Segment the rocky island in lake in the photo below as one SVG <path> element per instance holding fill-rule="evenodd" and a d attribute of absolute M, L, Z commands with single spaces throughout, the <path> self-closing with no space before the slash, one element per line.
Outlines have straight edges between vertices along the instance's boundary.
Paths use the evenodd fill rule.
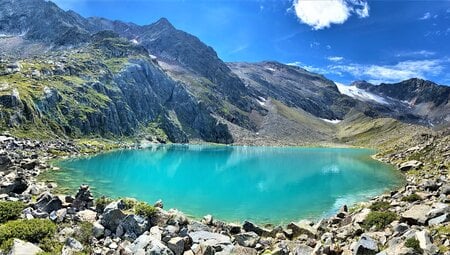
<path fill-rule="evenodd" d="M 398 3 L 339 0 L 307 1 L 143 1 L 0 0 L 0 255 L 45 254 L 118 254 L 211 255 L 215 254 L 344 255 L 450 254 L 450 86 L 449 69 L 448 29 L 449 7 L 447 2 L 436 2 L 434 7 L 422 2 Z M 405 13 L 386 24 L 386 13 Z M 278 61 L 254 61 L 273 58 Z"/>

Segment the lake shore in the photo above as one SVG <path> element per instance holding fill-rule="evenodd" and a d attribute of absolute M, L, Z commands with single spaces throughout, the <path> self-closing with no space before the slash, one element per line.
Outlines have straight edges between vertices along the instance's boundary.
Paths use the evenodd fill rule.
<path fill-rule="evenodd" d="M 241 225 L 226 223 L 207 215 L 200 221 L 193 220 L 176 210 L 165 211 L 161 202 L 156 203 L 151 215 L 137 214 L 136 203 L 128 200 L 108 201 L 99 209 L 99 200 L 95 201 L 88 187 L 82 185 L 76 195 L 66 194 L 61 195 L 51 194 L 56 187 L 54 183 L 39 183 L 36 178 L 40 173 L 51 169 L 50 161 L 65 155 L 79 155 L 100 152 L 110 148 L 98 144 L 83 148 L 73 143 L 64 141 L 45 142 L 17 139 L 12 137 L 2 136 L 0 140 L 1 147 L 0 160 L 1 169 L 0 200 L 22 201 L 28 206 L 19 216 L 27 219 L 36 218 L 47 218 L 56 223 L 58 227 L 55 238 L 60 239 L 65 254 L 83 251 L 94 254 L 144 254 L 154 252 L 158 254 L 374 254 L 381 251 L 385 254 L 414 254 L 422 252 L 429 254 L 448 254 L 449 245 L 449 209 L 448 156 L 448 136 L 424 138 L 420 145 L 402 148 L 387 154 L 377 155 L 376 159 L 395 165 L 406 172 L 407 184 L 403 187 L 372 199 L 353 208 L 343 207 L 335 216 L 316 222 L 312 222 L 305 220 L 283 226 L 258 226 L 250 222 L 245 222 Z M 81 243 L 75 234 L 83 221 L 90 224 L 91 235 L 88 243 Z M 421 161 L 411 161 L 409 156 L 422 153 Z M 131 144 L 120 144 L 114 148 L 133 146 Z"/>

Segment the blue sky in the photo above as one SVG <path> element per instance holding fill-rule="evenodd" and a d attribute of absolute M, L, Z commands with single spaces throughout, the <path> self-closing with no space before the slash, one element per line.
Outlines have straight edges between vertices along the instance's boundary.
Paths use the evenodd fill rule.
<path fill-rule="evenodd" d="M 450 84 L 450 1 L 411 1 L 403 0 L 381 1 L 348 0 L 171 0 L 54 0 L 63 9 L 71 9 L 86 17 L 98 16 L 132 22 L 143 25 L 153 23 L 161 17 L 166 17 L 178 28 L 197 36 L 204 42 L 215 49 L 224 61 L 244 61 L 251 62 L 271 60 L 298 65 L 312 71 L 320 73 L 333 80 L 347 84 L 355 80 L 364 79 L 375 83 L 386 82 L 395 82 L 414 77 L 429 79 L 441 84 Z"/>

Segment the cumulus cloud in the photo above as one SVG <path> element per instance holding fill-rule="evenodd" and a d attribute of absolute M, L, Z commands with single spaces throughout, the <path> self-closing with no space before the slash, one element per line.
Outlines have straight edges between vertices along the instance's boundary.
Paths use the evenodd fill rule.
<path fill-rule="evenodd" d="M 327 28 L 331 26 L 331 24 L 342 24 L 353 14 L 354 14 L 361 18 L 365 18 L 369 16 L 369 6 L 366 0 L 294 0 L 293 5 L 296 14 L 300 21 L 310 26 L 316 30 Z"/>
<path fill-rule="evenodd" d="M 327 58 L 329 60 L 335 62 L 339 62 L 343 60 L 344 58 L 345 57 L 337 56 L 331 56 Z"/>

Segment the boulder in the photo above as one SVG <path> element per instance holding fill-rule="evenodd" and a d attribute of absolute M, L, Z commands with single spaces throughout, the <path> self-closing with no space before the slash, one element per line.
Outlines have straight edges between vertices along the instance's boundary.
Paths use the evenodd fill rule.
<path fill-rule="evenodd" d="M 258 242 L 260 238 L 256 233 L 252 232 L 244 232 L 246 233 L 241 233 L 234 236 L 236 242 L 241 246 L 245 247 L 249 247 L 254 248 Z"/>
<path fill-rule="evenodd" d="M 294 255 L 309 255 L 313 254 L 313 248 L 310 247 L 306 245 L 302 244 L 296 247 L 295 248 L 293 252 Z"/>
<path fill-rule="evenodd" d="M 158 240 L 151 236 L 144 234 L 140 236 L 139 236 L 129 247 L 133 255 L 134 254 L 148 254 L 169 255 L 173 255 L 174 253 L 166 246 L 159 240 Z"/>
<path fill-rule="evenodd" d="M 82 221 L 93 223 L 96 221 L 97 213 L 94 211 L 87 209 L 85 210 L 83 210 L 76 213 L 75 216 L 77 220 Z"/>
<path fill-rule="evenodd" d="M 445 186 L 444 184 L 441 188 L 440 192 L 445 195 L 450 195 L 450 184 L 446 184 Z"/>
<path fill-rule="evenodd" d="M 150 225 L 147 219 L 143 217 L 136 215 L 127 215 L 120 223 L 116 231 L 117 236 L 121 236 L 123 235 L 133 240 L 135 239 L 146 231 L 150 229 Z"/>
<path fill-rule="evenodd" d="M 105 228 L 115 232 L 117 228 L 122 221 L 125 217 L 125 215 L 121 210 L 116 207 L 112 206 L 108 208 L 108 205 L 107 207 L 102 215 L 101 222 L 101 223 Z"/>
<path fill-rule="evenodd" d="M 411 160 L 400 164 L 399 169 L 402 171 L 408 171 L 413 169 L 417 169 L 424 165 L 423 164 L 423 163 L 419 161 L 415 160 Z"/>
<path fill-rule="evenodd" d="M 249 255 L 257 255 L 258 253 L 256 249 L 247 247 L 244 247 L 237 245 L 235 246 L 234 246 L 231 252 L 231 254 Z"/>
<path fill-rule="evenodd" d="M 309 221 L 303 220 L 297 223 L 292 223 L 288 224 L 287 229 L 293 230 L 292 231 L 292 233 L 293 237 L 297 237 L 304 234 L 311 238 L 315 238 L 317 235 L 317 229 L 313 228 L 310 223 Z"/>
<path fill-rule="evenodd" d="M 22 241 L 23 240 L 15 239 L 13 240 L 13 244 L 9 253 L 7 254 L 10 255 L 35 255 L 44 251 L 37 246 L 31 243 Z"/>
<path fill-rule="evenodd" d="M 437 247 L 432 243 L 431 238 L 427 230 L 424 230 L 416 232 L 415 236 L 416 238 L 419 242 L 420 248 L 424 250 L 427 254 L 435 254 L 436 250 L 437 252 Z"/>
<path fill-rule="evenodd" d="M 446 213 L 447 214 L 444 214 L 440 216 L 433 218 L 428 221 L 428 225 L 431 226 L 435 226 L 449 221 L 450 219 L 450 215 Z"/>
<path fill-rule="evenodd" d="M 377 254 L 378 250 L 378 247 L 377 242 L 368 236 L 364 234 L 360 237 L 360 238 L 355 247 L 353 251 L 353 254 L 356 255 L 373 255 Z"/>
<path fill-rule="evenodd" d="M 214 246 L 221 245 L 219 244 L 223 244 L 227 245 L 232 243 L 230 237 L 221 234 L 204 231 L 196 231 L 198 232 L 193 232 L 189 233 L 189 237 L 192 239 L 193 243 L 197 243 L 197 244 L 205 242 L 209 245 Z"/>
<path fill-rule="evenodd" d="M 196 245 L 193 247 L 192 248 L 193 253 L 196 255 L 214 255 L 215 253 L 215 252 L 214 248 L 210 245 L 202 243 L 203 244 Z"/>
<path fill-rule="evenodd" d="M 404 212 L 401 216 L 401 221 L 406 222 L 411 225 L 416 225 L 418 224 L 423 225 L 427 222 L 428 218 L 427 213 L 432 209 L 431 207 L 427 205 L 420 204 L 418 205 L 414 205 L 408 210 Z"/>
<path fill-rule="evenodd" d="M 102 225 L 98 222 L 94 222 L 93 225 L 93 236 L 98 239 L 104 236 L 105 230 L 104 226 Z"/>
<path fill-rule="evenodd" d="M 66 241 L 61 254 L 64 255 L 71 255 L 76 253 L 77 252 L 81 252 L 84 248 L 82 244 L 77 240 L 71 237 L 68 237 Z"/>
<path fill-rule="evenodd" d="M 167 247 L 176 255 L 182 255 L 184 251 L 185 243 L 184 244 L 184 239 L 180 237 L 174 237 L 167 242 Z"/>
<path fill-rule="evenodd" d="M 260 236 L 268 236 L 270 235 L 270 231 L 266 229 L 260 227 L 251 222 L 247 221 L 245 221 L 243 225 L 243 229 L 247 232 L 253 232 L 259 235 Z"/>
<path fill-rule="evenodd" d="M 363 223 L 371 211 L 369 208 L 364 208 L 364 209 L 359 212 L 360 213 L 355 214 L 353 218 L 353 222 L 360 224 Z"/>

